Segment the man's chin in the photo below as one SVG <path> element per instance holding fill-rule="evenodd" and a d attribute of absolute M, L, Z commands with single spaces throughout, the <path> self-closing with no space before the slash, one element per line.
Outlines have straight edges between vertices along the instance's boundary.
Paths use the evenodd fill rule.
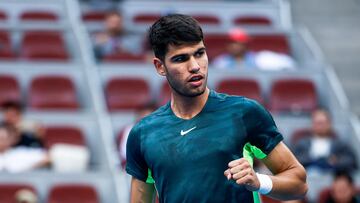
<path fill-rule="evenodd" d="M 192 97 L 196 97 L 200 96 L 205 93 L 206 88 L 204 88 L 200 90 L 196 90 L 191 92 L 186 95 L 183 96 Z"/>

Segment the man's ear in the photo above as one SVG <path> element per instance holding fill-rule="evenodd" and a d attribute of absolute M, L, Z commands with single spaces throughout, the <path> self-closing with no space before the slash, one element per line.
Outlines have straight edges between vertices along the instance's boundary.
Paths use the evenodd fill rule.
<path fill-rule="evenodd" d="M 166 76 L 166 72 L 164 63 L 158 58 L 155 57 L 153 60 L 153 63 L 155 67 L 157 72 L 158 72 L 158 74 L 162 76 Z"/>

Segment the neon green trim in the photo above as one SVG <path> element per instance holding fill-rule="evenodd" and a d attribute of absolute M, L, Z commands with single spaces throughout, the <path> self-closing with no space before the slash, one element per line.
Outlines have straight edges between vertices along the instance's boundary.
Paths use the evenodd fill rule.
<path fill-rule="evenodd" d="M 256 157 L 258 159 L 263 159 L 267 157 L 267 155 L 260 149 L 255 146 L 251 145 L 250 143 L 246 143 L 244 147 L 244 150 L 246 150 L 249 152 L 246 152 L 252 154 L 252 157 Z"/>
<path fill-rule="evenodd" d="M 260 196 L 258 192 L 253 192 L 253 195 L 254 203 L 261 203 L 261 201 Z"/>
<path fill-rule="evenodd" d="M 258 159 L 262 159 L 266 158 L 267 155 L 260 150 L 260 149 L 255 146 L 251 145 L 250 143 L 246 143 L 244 146 L 243 151 L 243 157 L 249 162 L 252 167 L 253 165 L 254 157 L 256 157 Z M 261 203 L 260 194 L 259 196 L 258 192 L 253 192 L 253 195 L 254 203 Z"/>
<path fill-rule="evenodd" d="M 148 176 L 146 182 L 146 183 L 150 184 L 154 184 L 155 182 L 152 176 L 151 170 L 149 168 L 148 170 Z"/>
<path fill-rule="evenodd" d="M 252 152 L 251 151 L 251 146 L 248 142 L 247 145 L 246 143 L 243 149 L 243 157 L 249 162 L 252 167 L 253 165 L 253 157 L 254 157 Z"/>

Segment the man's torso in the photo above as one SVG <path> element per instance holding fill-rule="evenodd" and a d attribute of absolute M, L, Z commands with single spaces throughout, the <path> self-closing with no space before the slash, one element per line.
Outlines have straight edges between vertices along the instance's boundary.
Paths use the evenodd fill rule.
<path fill-rule="evenodd" d="M 146 163 L 152 173 L 160 198 L 160 202 L 254 202 L 252 192 L 246 190 L 244 186 L 238 185 L 233 181 L 228 181 L 224 175 L 224 171 L 228 168 L 228 163 L 233 160 L 243 157 L 243 149 L 246 143 L 248 143 L 247 127 L 244 121 L 244 116 L 249 110 L 246 104 L 248 100 L 241 97 L 231 97 L 221 94 L 212 91 L 206 104 L 202 111 L 192 119 L 186 120 L 176 117 L 171 110 L 169 103 L 161 108 L 157 111 L 141 121 L 141 147 L 143 156 Z"/>

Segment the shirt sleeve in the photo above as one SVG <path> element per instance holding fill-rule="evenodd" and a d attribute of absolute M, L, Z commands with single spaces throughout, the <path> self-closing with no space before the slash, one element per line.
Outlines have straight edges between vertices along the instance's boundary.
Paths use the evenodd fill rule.
<path fill-rule="evenodd" d="M 279 142 L 283 140 L 283 137 L 279 131 L 271 115 L 265 108 L 255 101 L 249 99 L 245 99 L 248 105 L 248 109 L 245 113 L 243 118 L 243 122 L 245 123 L 247 134 L 247 140 L 251 145 L 255 146 L 261 150 L 261 151 L 267 155 L 272 151 Z"/>
<path fill-rule="evenodd" d="M 126 169 L 127 173 L 135 178 L 144 182 L 146 182 L 148 175 L 148 167 L 141 149 L 141 133 L 140 127 L 136 126 L 131 129 L 127 142 L 126 149 Z"/>

